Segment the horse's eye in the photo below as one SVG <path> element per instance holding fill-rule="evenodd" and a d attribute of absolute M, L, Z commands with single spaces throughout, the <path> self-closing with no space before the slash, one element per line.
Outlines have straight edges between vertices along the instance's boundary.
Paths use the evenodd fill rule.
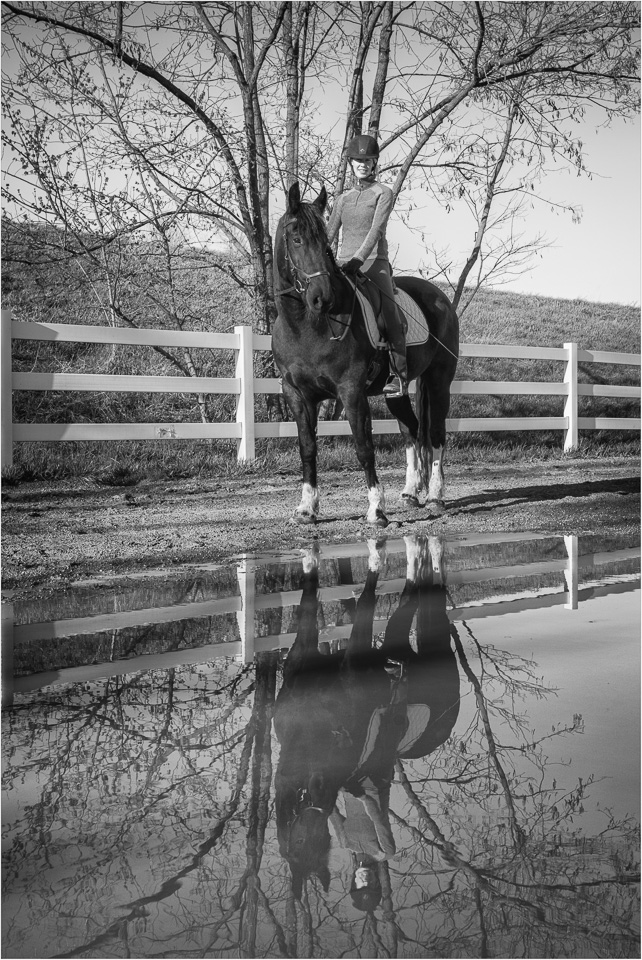
<path fill-rule="evenodd" d="M 296 235 L 291 239 L 293 239 L 293 243 L 298 246 L 302 244 L 302 238 Z"/>

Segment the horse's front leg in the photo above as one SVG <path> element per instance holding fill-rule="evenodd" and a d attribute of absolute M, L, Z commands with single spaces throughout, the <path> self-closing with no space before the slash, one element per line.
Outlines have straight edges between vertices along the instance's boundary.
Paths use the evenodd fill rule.
<path fill-rule="evenodd" d="M 340 394 L 352 432 L 355 443 L 357 457 L 365 473 L 368 490 L 369 507 L 366 516 L 366 522 L 381 527 L 388 526 L 388 520 L 385 514 L 385 499 L 384 490 L 378 479 L 376 471 L 370 407 L 364 391 L 352 390 L 348 395 Z"/>
<path fill-rule="evenodd" d="M 316 522 L 319 509 L 319 500 L 317 482 L 317 438 L 316 434 L 318 414 L 317 404 L 307 399 L 295 388 L 283 379 L 283 392 L 297 424 L 299 449 L 302 466 L 302 489 L 301 502 L 294 512 L 293 521 L 303 524 L 311 524 Z"/>

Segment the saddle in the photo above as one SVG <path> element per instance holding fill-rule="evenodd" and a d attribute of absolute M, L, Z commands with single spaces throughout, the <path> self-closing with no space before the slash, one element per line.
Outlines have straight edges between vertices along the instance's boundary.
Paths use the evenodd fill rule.
<path fill-rule="evenodd" d="M 388 344 L 385 339 L 385 328 L 381 306 L 381 296 L 374 284 L 367 284 L 362 281 L 353 282 L 352 278 L 347 278 L 353 286 L 362 311 L 367 332 L 372 346 L 379 350 L 388 350 Z M 429 338 L 428 322 L 421 308 L 405 291 L 395 288 L 395 300 L 401 317 L 405 322 L 407 347 L 424 344 Z M 352 317 L 350 322 L 342 328 L 341 333 L 332 339 L 343 340 L 348 333 Z"/>

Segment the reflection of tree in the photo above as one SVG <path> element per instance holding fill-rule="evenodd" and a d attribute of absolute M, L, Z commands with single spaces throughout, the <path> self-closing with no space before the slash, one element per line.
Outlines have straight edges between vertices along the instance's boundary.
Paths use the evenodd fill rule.
<path fill-rule="evenodd" d="M 100 834 L 103 828 L 109 839 L 98 855 L 102 863 L 111 858 L 117 871 L 115 892 L 126 913 L 116 924 L 105 924 L 97 939 L 122 935 L 123 922 L 149 912 L 148 904 L 171 898 L 190 874 L 202 871 L 204 861 L 221 839 L 225 839 L 245 800 L 246 784 L 257 724 L 253 716 L 241 723 L 252 689 L 243 670 L 204 667 L 152 675 L 108 681 L 93 700 L 74 687 L 48 710 L 43 749 L 41 727 L 37 718 L 22 724 L 22 739 L 15 753 L 24 759 L 12 776 L 27 775 L 34 763 L 46 771 L 37 803 L 25 806 L 24 821 L 13 830 L 19 835 L 8 858 L 7 882 L 27 872 L 33 896 L 50 905 L 51 890 L 46 889 L 46 869 L 61 869 L 61 860 L 73 859 L 70 851 L 92 845 L 101 848 Z M 129 913 L 123 892 L 140 892 L 140 869 L 128 854 L 140 841 L 141 834 L 156 829 L 161 837 L 161 857 L 156 864 L 154 891 L 143 896 L 129 896 Z M 77 870 L 58 895 L 78 904 L 65 926 L 71 932 L 87 898 L 104 896 L 80 858 Z M 222 693 L 226 704 L 213 714 L 204 709 L 203 689 L 208 689 L 208 703 Z M 220 799 L 216 781 L 206 775 L 211 771 L 219 775 L 222 783 L 230 782 L 228 799 Z M 30 875 L 29 862 L 38 863 L 45 859 L 44 876 Z M 202 822 L 205 812 L 216 824 L 204 832 Z M 173 818 L 175 835 L 167 842 L 164 837 Z M 95 926 L 101 928 L 99 913 L 95 915 Z M 195 852 L 186 856 L 191 845 Z"/>
<path fill-rule="evenodd" d="M 398 778 L 407 802 L 407 816 L 394 815 L 403 832 L 422 848 L 424 858 L 436 869 L 445 864 L 447 881 L 439 890 L 440 912 L 452 917 L 458 932 L 459 949 L 480 956 L 504 955 L 553 956 L 567 949 L 570 956 L 601 955 L 608 948 L 611 956 L 634 956 L 638 941 L 631 922 L 636 915 L 636 886 L 640 877 L 628 860 L 636 832 L 630 821 L 615 821 L 610 815 L 599 836 L 588 839 L 572 828 L 575 817 L 584 813 L 583 803 L 593 778 L 563 792 L 554 779 L 548 787 L 546 740 L 582 730 L 582 718 L 576 715 L 569 726 L 553 726 L 552 732 L 536 739 L 515 705 L 527 695 L 542 697 L 548 692 L 531 673 L 535 665 L 491 648 L 482 648 L 465 623 L 478 662 L 481 679 L 474 672 L 455 626 L 451 629 L 460 664 L 475 699 L 476 714 L 468 729 L 452 740 L 427 776 L 415 776 L 401 760 L 397 765 Z M 452 955 L 452 932 L 432 944 L 444 956 Z M 510 732 L 517 742 L 503 742 Z"/>
<path fill-rule="evenodd" d="M 262 859 L 266 826 L 268 822 L 270 790 L 272 777 L 271 726 L 275 695 L 277 653 L 258 654 L 256 661 L 256 685 L 253 716 L 254 740 L 251 787 L 247 836 L 247 867 L 241 882 L 236 901 L 241 906 L 240 894 L 246 894 L 241 917 L 240 946 L 242 956 L 255 957 L 259 905 L 269 905 L 261 889 L 259 874 Z M 275 922 L 280 941 L 284 940 L 282 933 Z"/>

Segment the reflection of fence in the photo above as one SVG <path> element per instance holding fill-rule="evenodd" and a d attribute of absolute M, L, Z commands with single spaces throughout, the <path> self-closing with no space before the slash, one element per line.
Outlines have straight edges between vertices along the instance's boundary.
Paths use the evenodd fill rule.
<path fill-rule="evenodd" d="M 255 591 L 255 569 L 269 562 L 263 558 L 242 560 L 237 567 L 239 595 L 197 602 L 73 618 L 49 622 L 13 624 L 11 603 L 3 606 L 3 672 L 10 703 L 10 691 L 25 692 L 53 684 L 88 681 L 138 672 L 204 662 L 219 657 L 234 657 L 248 663 L 257 652 L 289 647 L 296 636 L 292 633 L 256 636 L 255 613 L 269 608 L 295 606 L 300 602 L 301 590 L 260 594 Z M 12 680 L 12 653 L 14 643 L 38 642 L 176 621 L 193 620 L 231 613 L 237 614 L 240 640 L 207 644 L 199 647 L 112 662 L 74 667 Z M 577 536 L 564 536 L 566 557 L 523 564 L 448 571 L 446 579 L 449 585 L 540 576 L 559 572 L 561 590 L 537 596 L 520 594 L 512 599 L 508 590 L 502 592 L 502 601 L 486 600 L 472 606 L 451 609 L 448 615 L 453 622 L 563 604 L 568 609 L 577 609 L 579 600 L 630 588 L 630 579 L 623 575 L 618 582 L 580 589 L 580 574 L 585 578 L 593 570 L 615 562 L 640 558 L 640 547 L 579 556 Z M 320 548 L 320 560 L 367 556 L 367 546 L 362 542 L 348 545 L 327 545 Z M 322 603 L 351 599 L 362 583 L 321 587 L 318 595 Z M 550 535 L 505 534 L 495 537 L 467 538 L 466 545 L 549 539 Z M 323 628 L 319 640 L 330 642 L 348 638 L 352 628 L 351 623 Z M 400 593 L 406 581 L 402 578 L 379 580 L 378 595 Z M 405 553 L 404 541 L 388 541 L 387 553 Z M 377 619 L 374 623 L 375 634 L 385 630 L 387 619 Z"/>
<path fill-rule="evenodd" d="M 253 334 L 251 327 L 237 326 L 231 334 L 198 333 L 173 330 L 133 329 L 63 324 L 15 322 L 8 311 L 2 311 L 2 467 L 12 464 L 12 442 L 41 441 L 195 439 L 236 439 L 239 460 L 254 460 L 256 439 L 297 436 L 294 422 L 255 423 L 254 396 L 282 392 L 278 379 L 254 377 L 253 366 L 254 351 L 270 351 L 272 337 Z M 478 418 L 456 418 L 446 421 L 449 432 L 563 430 L 565 451 L 577 447 L 579 430 L 640 430 L 641 419 L 628 417 L 579 417 L 578 397 L 640 398 L 640 387 L 578 382 L 578 363 L 640 365 L 640 355 L 580 349 L 574 342 L 558 348 L 463 343 L 460 356 L 555 361 L 564 362 L 563 382 L 454 381 L 451 393 L 470 395 L 552 395 L 566 398 L 562 417 Z M 236 422 L 222 423 L 12 424 L 11 390 L 226 394 L 237 396 Z M 11 339 L 104 344 L 122 344 L 236 351 L 235 377 L 228 378 L 206 378 L 45 373 L 12 373 Z M 349 435 L 351 429 L 346 421 L 320 421 L 318 435 Z M 396 420 L 382 419 L 373 421 L 374 434 L 399 433 Z"/>

